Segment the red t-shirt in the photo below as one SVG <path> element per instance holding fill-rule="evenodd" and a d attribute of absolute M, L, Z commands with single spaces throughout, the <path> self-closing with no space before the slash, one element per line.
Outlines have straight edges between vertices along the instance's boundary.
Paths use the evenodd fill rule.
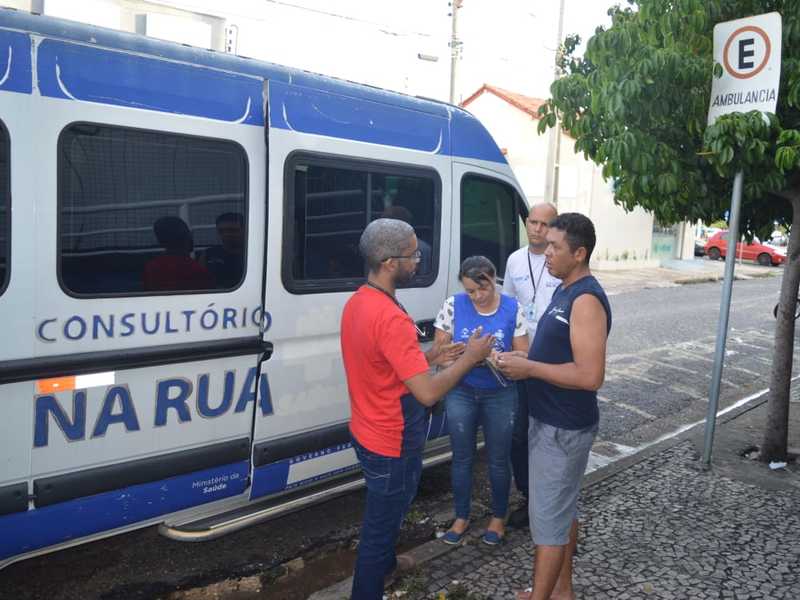
<path fill-rule="evenodd" d="M 145 291 L 169 291 L 200 290 L 212 288 L 212 278 L 208 270 L 198 262 L 189 256 L 165 254 L 152 259 L 144 265 L 143 286 Z"/>
<path fill-rule="evenodd" d="M 344 309 L 341 322 L 341 344 L 350 397 L 351 413 L 350 432 L 362 446 L 374 453 L 392 457 L 400 457 L 406 444 L 410 422 L 414 421 L 415 431 L 424 407 L 411 397 L 402 398 L 410 393 L 403 381 L 427 371 L 429 366 L 419 346 L 413 321 L 384 292 L 362 285 L 348 301 Z"/>

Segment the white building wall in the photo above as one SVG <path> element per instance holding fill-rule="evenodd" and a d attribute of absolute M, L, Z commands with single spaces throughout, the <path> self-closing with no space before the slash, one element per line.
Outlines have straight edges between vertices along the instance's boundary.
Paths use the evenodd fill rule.
<path fill-rule="evenodd" d="M 558 204 L 559 212 L 579 212 L 590 217 L 595 225 L 598 239 L 592 262 L 593 267 L 606 269 L 656 266 L 658 262 L 651 259 L 653 216 L 640 208 L 628 213 L 614 203 L 611 183 L 603 180 L 601 168 L 574 151 L 574 139 L 563 133 L 561 141 Z M 500 147 L 506 150 L 506 156 L 530 205 L 545 200 L 548 136 L 537 133 L 538 120 L 489 92 L 485 92 L 466 106 L 488 129 Z"/>
<path fill-rule="evenodd" d="M 580 212 L 590 217 L 595 225 L 598 241 L 593 256 L 593 267 L 611 269 L 621 267 L 655 266 L 658 262 L 651 260 L 653 215 L 639 207 L 628 213 L 615 203 L 611 182 L 603 179 L 602 168 L 574 151 L 574 139 L 562 133 L 560 156 L 558 207 L 560 212 Z"/>

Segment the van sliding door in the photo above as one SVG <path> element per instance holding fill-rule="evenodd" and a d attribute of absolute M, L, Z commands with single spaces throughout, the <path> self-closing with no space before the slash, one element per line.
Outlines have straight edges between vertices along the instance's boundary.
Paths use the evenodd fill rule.
<path fill-rule="evenodd" d="M 406 110 L 326 93 L 313 92 L 300 86 L 269 81 L 269 241 L 264 304 L 270 317 L 265 339 L 274 345 L 273 356 L 262 365 L 268 377 L 273 414 L 267 419 L 256 413 L 252 496 L 261 497 L 322 481 L 357 469 L 348 428 L 350 408 L 339 337 L 340 320 L 344 304 L 365 280 L 364 262 L 358 251 L 359 237 L 368 223 L 382 216 L 405 220 L 414 227 L 422 255 L 415 278 L 396 294 L 417 323 L 430 326 L 444 300 L 449 267 L 450 223 L 450 158 L 445 156 L 403 151 L 383 145 L 307 133 L 329 114 L 346 114 L 365 121 L 379 108 L 383 117 L 372 120 L 374 132 L 384 122 L 392 122 L 387 113 Z M 435 427 L 430 437 L 437 435 L 441 428 Z"/>

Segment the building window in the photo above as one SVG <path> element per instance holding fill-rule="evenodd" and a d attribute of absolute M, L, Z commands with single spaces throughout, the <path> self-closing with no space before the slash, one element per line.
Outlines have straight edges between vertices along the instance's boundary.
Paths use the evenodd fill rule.
<path fill-rule="evenodd" d="M 10 188 L 10 145 L 9 134 L 3 123 L 0 121 L 0 295 L 4 292 L 7 286 L 10 270 L 11 205 Z"/>
<path fill-rule="evenodd" d="M 435 278 L 438 267 L 438 253 L 441 194 L 441 184 L 435 172 L 422 169 L 369 164 L 315 157 L 295 156 L 287 165 L 286 250 L 284 254 L 283 277 L 286 288 L 295 293 L 308 293 L 354 289 L 363 282 L 366 274 L 363 260 L 358 251 L 358 244 L 361 234 L 368 223 L 378 218 L 386 217 L 404 220 L 414 226 L 422 256 L 415 277 L 409 287 L 429 286 Z"/>
<path fill-rule="evenodd" d="M 247 164 L 245 151 L 237 143 L 152 131 L 83 123 L 68 125 L 59 138 L 59 272 L 61 285 L 68 294 L 83 296 L 147 295 L 231 290 L 240 284 L 245 274 L 247 229 Z"/>
<path fill-rule="evenodd" d="M 461 187 L 461 261 L 470 256 L 481 255 L 490 259 L 496 265 L 498 277 L 503 276 L 508 256 L 519 247 L 519 231 L 521 212 L 523 205 L 521 197 L 513 187 L 498 180 L 469 173 L 462 178 Z"/>

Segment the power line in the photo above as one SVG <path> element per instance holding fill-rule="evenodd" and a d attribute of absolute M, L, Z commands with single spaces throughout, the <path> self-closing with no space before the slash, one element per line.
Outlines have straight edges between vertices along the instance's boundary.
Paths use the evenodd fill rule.
<path fill-rule="evenodd" d="M 266 2 L 273 4 L 301 10 L 326 16 L 337 18 L 348 21 L 371 25 L 376 27 L 380 33 L 395 36 L 410 36 L 412 35 L 429 38 L 434 36 L 432 34 L 415 31 L 407 32 L 403 32 L 391 31 L 385 28 L 386 24 L 350 16 L 296 4 L 279 0 L 266 0 Z"/>

